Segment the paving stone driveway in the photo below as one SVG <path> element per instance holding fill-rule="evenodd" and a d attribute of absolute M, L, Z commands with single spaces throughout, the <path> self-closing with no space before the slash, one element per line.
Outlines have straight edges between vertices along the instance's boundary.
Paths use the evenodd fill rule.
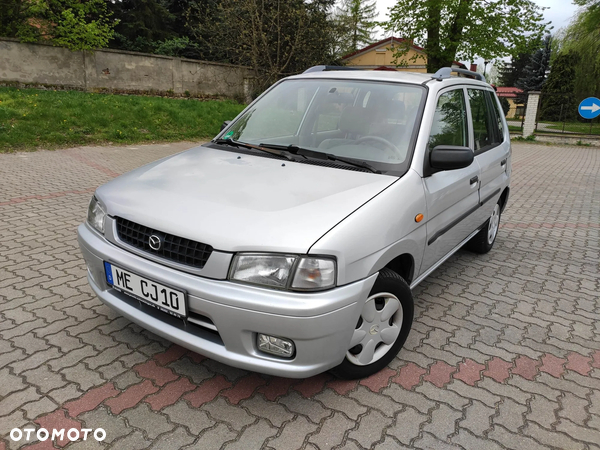
<path fill-rule="evenodd" d="M 513 190 L 494 251 L 483 257 L 460 251 L 416 289 L 415 324 L 405 347 L 389 367 L 373 377 L 358 382 L 337 380 L 326 373 L 303 381 L 264 376 L 228 367 L 173 345 L 118 316 L 92 295 L 85 278 L 85 268 L 76 243 L 75 228 L 83 219 L 93 189 L 122 172 L 192 146 L 186 143 L 123 148 L 85 148 L 0 155 L 0 449 L 64 447 L 70 448 L 163 449 L 327 449 L 331 448 L 420 449 L 600 449 L 600 149 L 515 144 L 513 148 Z M 86 441 L 35 442 L 35 435 L 14 443 L 8 434 L 12 428 L 105 428 L 107 437 L 100 445 L 90 435 Z"/>

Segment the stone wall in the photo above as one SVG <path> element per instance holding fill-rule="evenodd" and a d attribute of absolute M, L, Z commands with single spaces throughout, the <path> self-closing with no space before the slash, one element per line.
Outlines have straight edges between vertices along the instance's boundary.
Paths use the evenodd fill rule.
<path fill-rule="evenodd" d="M 97 50 L 93 52 L 73 51 L 44 44 L 26 44 L 10 39 L 0 38 L 0 82 L 16 82 L 24 84 L 36 84 L 88 90 L 101 90 L 143 92 L 153 91 L 164 92 L 170 91 L 176 94 L 183 94 L 187 91 L 192 95 L 202 95 L 219 96 L 249 101 L 251 94 L 253 72 L 247 67 L 133 52 L 109 50 Z"/>

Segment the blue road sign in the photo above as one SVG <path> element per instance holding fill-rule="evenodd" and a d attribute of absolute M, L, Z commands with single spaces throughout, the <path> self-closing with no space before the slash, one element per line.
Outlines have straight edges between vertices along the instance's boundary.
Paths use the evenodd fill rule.
<path fill-rule="evenodd" d="M 578 111 L 581 116 L 586 119 L 593 119 L 600 116 L 600 99 L 593 97 L 589 97 L 582 101 L 579 106 Z"/>

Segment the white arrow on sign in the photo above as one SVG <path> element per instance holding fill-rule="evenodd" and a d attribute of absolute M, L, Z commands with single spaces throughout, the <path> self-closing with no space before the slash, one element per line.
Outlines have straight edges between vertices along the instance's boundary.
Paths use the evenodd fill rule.
<path fill-rule="evenodd" d="M 594 103 L 590 106 L 581 106 L 581 110 L 588 110 L 592 112 L 593 113 L 598 112 L 596 111 L 600 110 L 600 105 Z"/>

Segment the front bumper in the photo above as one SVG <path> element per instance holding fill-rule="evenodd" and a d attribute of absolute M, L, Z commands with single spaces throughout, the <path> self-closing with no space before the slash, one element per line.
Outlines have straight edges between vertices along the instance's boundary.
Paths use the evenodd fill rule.
<path fill-rule="evenodd" d="M 364 303 L 375 281 L 377 274 L 354 283 L 320 293 L 303 293 L 279 291 L 244 285 L 221 280 L 213 280 L 182 272 L 143 258 L 118 247 L 103 238 L 85 223 L 78 227 L 78 241 L 88 268 L 88 280 L 93 290 L 103 302 L 137 324 L 175 343 L 223 363 L 248 370 L 279 376 L 294 378 L 308 377 L 323 372 L 341 363 L 347 351 L 351 337 Z M 185 321 L 165 314 L 114 289 L 106 283 L 103 261 L 110 262 L 161 283 L 185 290 L 188 294 L 189 319 Z M 292 339 L 296 347 L 295 356 L 289 360 L 258 352 L 256 345 L 257 332 Z"/>

